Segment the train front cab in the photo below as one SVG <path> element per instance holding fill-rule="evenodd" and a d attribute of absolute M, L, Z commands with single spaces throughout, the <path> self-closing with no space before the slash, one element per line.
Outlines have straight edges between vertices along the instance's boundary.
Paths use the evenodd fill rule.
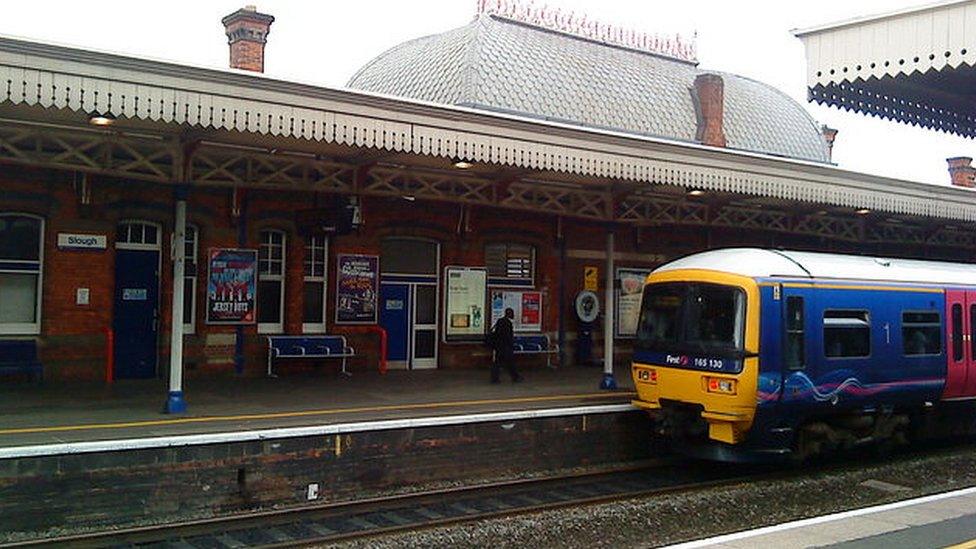
<path fill-rule="evenodd" d="M 755 420 L 759 371 L 760 301 L 759 285 L 753 278 L 709 270 L 687 269 L 653 273 L 647 280 L 632 369 L 637 395 L 633 403 L 637 407 L 649 411 L 663 423 L 677 429 L 686 429 L 691 425 L 701 425 L 704 432 L 673 432 L 665 434 L 735 445 L 743 441 Z"/>

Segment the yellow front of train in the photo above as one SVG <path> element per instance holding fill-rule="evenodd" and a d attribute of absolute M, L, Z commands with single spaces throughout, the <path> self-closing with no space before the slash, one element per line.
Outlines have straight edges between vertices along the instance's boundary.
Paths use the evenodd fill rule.
<path fill-rule="evenodd" d="M 649 411 L 660 420 L 665 435 L 696 437 L 735 445 L 743 440 L 755 417 L 759 366 L 760 318 L 760 295 L 758 283 L 750 277 L 703 269 L 680 269 L 651 273 L 644 288 L 632 369 L 637 395 L 634 405 Z"/>

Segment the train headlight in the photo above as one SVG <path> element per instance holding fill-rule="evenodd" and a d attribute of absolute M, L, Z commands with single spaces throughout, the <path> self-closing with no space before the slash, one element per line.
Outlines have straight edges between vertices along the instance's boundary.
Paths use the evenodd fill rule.
<path fill-rule="evenodd" d="M 704 377 L 706 392 L 713 393 L 735 395 L 736 393 L 736 382 L 734 379 L 711 377 Z"/>
<path fill-rule="evenodd" d="M 647 368 L 636 368 L 636 377 L 638 382 L 650 384 L 657 384 L 658 377 L 657 376 L 657 372 L 655 369 Z"/>

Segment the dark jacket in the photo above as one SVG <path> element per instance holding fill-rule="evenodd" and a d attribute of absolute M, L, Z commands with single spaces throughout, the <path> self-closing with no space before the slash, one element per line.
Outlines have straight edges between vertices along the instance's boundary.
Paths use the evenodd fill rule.
<path fill-rule="evenodd" d="M 502 317 L 496 322 L 492 332 L 492 343 L 498 359 L 514 358 L 514 331 L 512 321 L 506 317 Z"/>

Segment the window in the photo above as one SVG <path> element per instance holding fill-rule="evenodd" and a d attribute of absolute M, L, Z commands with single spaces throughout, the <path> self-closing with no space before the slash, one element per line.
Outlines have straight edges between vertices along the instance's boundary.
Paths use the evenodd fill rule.
<path fill-rule="evenodd" d="M 932 311 L 902 312 L 902 333 L 903 351 L 906 356 L 935 355 L 942 354 L 941 341 L 942 335 L 941 318 L 938 312 Z"/>
<path fill-rule="evenodd" d="M 801 370 L 805 368 L 805 345 L 804 322 L 804 298 L 799 296 L 788 296 L 786 302 L 786 316 L 785 320 L 786 336 L 784 355 L 786 368 L 790 370 Z"/>
<path fill-rule="evenodd" d="M 41 288 L 43 258 L 42 254 L 44 223 L 41 218 L 22 214 L 10 214 L 0 213 L 0 334 L 40 334 Z"/>
<path fill-rule="evenodd" d="M 124 247 L 130 249 L 158 249 L 160 245 L 160 232 L 158 226 L 151 223 L 135 221 L 126 221 L 119 224 L 117 228 L 116 243 L 125 245 Z"/>
<path fill-rule="evenodd" d="M 743 349 L 745 318 L 745 294 L 740 288 L 711 284 L 683 283 L 661 283 L 646 285 L 644 292 L 637 336 L 637 348 L 641 350 L 688 354 L 714 354 L 720 356 L 727 354 L 735 355 Z"/>
<path fill-rule="evenodd" d="M 963 360 L 964 351 L 963 316 L 962 305 L 957 303 L 952 305 L 951 311 L 952 333 L 952 347 L 953 361 L 958 362 Z"/>
<path fill-rule="evenodd" d="M 520 244 L 488 244 L 485 249 L 485 260 L 489 278 L 504 279 L 508 281 L 525 281 L 532 283 L 534 279 L 535 250 L 533 246 Z"/>
<path fill-rule="evenodd" d="M 283 333 L 283 312 L 284 308 L 286 236 L 284 232 L 275 230 L 260 231 L 260 242 L 258 262 L 259 271 L 258 284 L 258 332 L 263 333 Z"/>
<path fill-rule="evenodd" d="M 824 314 L 824 351 L 827 358 L 847 358 L 866 357 L 870 355 L 870 319 L 868 311 L 858 310 L 826 310 Z"/>
<path fill-rule="evenodd" d="M 184 241 L 185 255 L 184 290 L 183 319 L 185 333 L 191 334 L 195 333 L 196 301 L 199 241 L 197 228 L 187 224 Z"/>
<path fill-rule="evenodd" d="M 325 332 L 325 300 L 326 292 L 327 241 L 324 236 L 311 236 L 306 240 L 304 263 L 303 310 L 303 331 L 308 332 Z"/>
<path fill-rule="evenodd" d="M 971 356 L 976 358 L 976 304 L 972 304 L 974 305 L 970 305 L 970 326 L 971 336 L 970 340 L 971 344 Z"/>
<path fill-rule="evenodd" d="M 381 268 L 384 273 L 419 275 L 437 275 L 439 262 L 439 247 L 437 243 L 432 241 L 410 238 L 392 237 L 383 239 L 381 243 Z"/>

